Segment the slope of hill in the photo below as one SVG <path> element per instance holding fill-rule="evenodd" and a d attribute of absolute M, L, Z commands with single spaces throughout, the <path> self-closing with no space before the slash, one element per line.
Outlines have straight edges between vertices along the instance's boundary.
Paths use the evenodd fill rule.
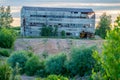
<path fill-rule="evenodd" d="M 96 45 L 97 47 L 101 47 L 101 44 L 104 42 L 101 40 L 85 40 L 71 39 L 57 39 L 43 38 L 26 38 L 22 39 L 17 39 L 15 43 L 15 50 L 30 50 L 38 54 L 41 53 L 46 52 L 51 54 L 55 54 L 61 52 L 66 52 L 68 53 L 71 47 L 77 47 L 86 46 L 84 47 L 94 46 Z"/>

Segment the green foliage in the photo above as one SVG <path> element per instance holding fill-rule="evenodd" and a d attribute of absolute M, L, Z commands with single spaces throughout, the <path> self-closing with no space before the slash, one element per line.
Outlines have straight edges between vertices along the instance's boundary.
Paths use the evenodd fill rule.
<path fill-rule="evenodd" d="M 61 36 L 64 37 L 65 37 L 65 31 L 63 29 L 61 32 Z"/>
<path fill-rule="evenodd" d="M 11 13 L 10 15 L 11 10 L 10 12 L 10 6 L 9 6 L 6 8 L 2 6 L 0 8 L 0 28 L 4 28 L 2 27 L 7 28 L 9 28 L 11 23 L 13 22 L 13 19 Z"/>
<path fill-rule="evenodd" d="M 1 62 L 0 63 L 0 80 L 9 80 L 10 78 L 11 73 L 11 69 L 8 64 Z"/>
<path fill-rule="evenodd" d="M 8 62 L 12 68 L 16 68 L 15 67 L 17 63 L 19 64 L 19 68 L 21 68 L 20 72 L 23 73 L 24 73 L 25 68 L 25 64 L 28 59 L 28 54 L 27 56 L 28 52 L 24 51 L 16 51 L 14 52 L 13 52 L 11 56 L 8 58 Z"/>
<path fill-rule="evenodd" d="M 93 70 L 92 75 L 90 79 L 93 80 L 107 80 L 106 76 L 104 76 L 102 72 L 94 72 Z"/>
<path fill-rule="evenodd" d="M 53 36 L 58 36 L 58 26 L 56 26 L 54 27 Z"/>
<path fill-rule="evenodd" d="M 20 26 L 16 27 L 13 27 L 9 28 L 16 32 L 16 35 L 19 36 L 20 34 Z"/>
<path fill-rule="evenodd" d="M 0 48 L 0 55 L 2 56 L 9 57 L 12 51 L 9 49 Z"/>
<path fill-rule="evenodd" d="M 47 51 L 45 51 L 41 54 L 41 58 L 45 59 L 49 56 Z"/>
<path fill-rule="evenodd" d="M 55 75 L 50 75 L 44 80 L 69 80 L 67 79 L 69 78 L 65 77 L 58 75 L 59 76 Z"/>
<path fill-rule="evenodd" d="M 52 36 L 53 34 L 53 28 L 48 26 L 44 26 L 46 27 L 42 27 L 41 32 L 41 36 Z"/>
<path fill-rule="evenodd" d="M 95 62 L 95 60 L 92 56 L 93 50 L 96 48 L 92 47 L 88 48 L 84 48 L 80 47 L 82 48 L 74 48 L 72 49 L 70 54 L 69 59 L 66 63 L 66 68 L 67 66 L 68 74 L 69 72 L 71 76 L 80 75 L 81 76 L 90 75 L 92 71 L 92 68 L 94 68 L 96 60 Z"/>
<path fill-rule="evenodd" d="M 17 27 L 11 27 L 11 29 L 20 31 L 20 26 L 15 26 Z"/>
<path fill-rule="evenodd" d="M 111 16 L 110 15 L 106 15 L 106 13 L 102 13 L 104 14 L 100 17 L 100 22 L 99 22 L 97 27 L 96 30 L 96 34 L 105 39 L 107 31 L 108 30 L 110 30 L 111 20 Z"/>
<path fill-rule="evenodd" d="M 20 71 L 19 64 L 17 63 L 15 67 L 15 68 L 12 69 L 12 74 L 10 78 L 10 80 L 22 80 L 19 73 Z"/>
<path fill-rule="evenodd" d="M 101 73 L 103 75 L 107 77 L 107 80 L 120 80 L 120 44 L 119 46 L 120 40 L 120 28 L 119 28 L 120 26 L 118 22 L 118 26 L 117 26 L 112 30 L 107 33 L 106 42 L 104 44 L 102 52 L 100 54 L 96 51 L 95 50 L 93 57 L 94 55 L 94 57 L 98 62 L 104 70 L 105 72 L 105 74 Z M 120 22 L 120 15 L 119 18 L 115 21 Z"/>
<path fill-rule="evenodd" d="M 50 57 L 46 60 L 45 68 L 46 66 L 46 71 L 51 74 L 64 74 L 65 72 L 65 70 L 64 63 L 66 59 L 66 55 L 64 54 L 57 54 L 59 55 L 55 55 Z"/>
<path fill-rule="evenodd" d="M 42 64 L 37 56 L 34 56 L 32 57 L 26 62 L 25 69 L 26 74 L 30 76 L 33 76 L 37 71 L 38 70 L 43 68 L 43 64 Z"/>
<path fill-rule="evenodd" d="M 40 78 L 36 78 L 33 80 L 45 80 L 41 78 Z"/>
<path fill-rule="evenodd" d="M 51 36 L 57 36 L 58 34 L 58 27 L 56 25 L 55 27 L 49 26 L 43 26 L 41 30 L 41 36 L 49 37 L 48 36 L 50 37 Z"/>
<path fill-rule="evenodd" d="M 0 47 L 3 48 L 11 48 L 13 46 L 14 42 L 16 39 L 16 34 L 13 30 L 9 29 L 8 29 L 2 28 L 4 29 L 0 29 Z"/>
<path fill-rule="evenodd" d="M 120 13 L 119 15 L 115 21 L 116 24 L 115 27 L 120 27 Z"/>

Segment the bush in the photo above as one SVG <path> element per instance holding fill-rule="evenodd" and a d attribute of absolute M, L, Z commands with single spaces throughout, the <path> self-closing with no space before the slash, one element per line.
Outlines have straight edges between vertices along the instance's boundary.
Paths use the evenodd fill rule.
<path fill-rule="evenodd" d="M 10 78 L 10 80 L 22 80 L 20 75 L 19 72 L 20 70 L 18 62 L 15 67 L 15 68 L 12 69 L 12 74 Z"/>
<path fill-rule="evenodd" d="M 24 73 L 25 67 L 24 69 L 25 65 L 25 64 L 28 59 L 28 54 L 27 56 L 28 52 L 24 51 L 17 51 L 13 52 L 13 54 L 8 58 L 8 62 L 12 68 L 16 68 L 15 67 L 17 63 L 19 64 L 19 68 L 21 68 L 20 73 Z"/>
<path fill-rule="evenodd" d="M 0 47 L 3 48 L 11 48 L 13 45 L 16 38 L 16 34 L 13 30 L 9 29 L 2 28 L 4 29 L 0 29 Z"/>
<path fill-rule="evenodd" d="M 53 36 L 53 28 L 49 26 L 44 26 L 43 28 L 42 26 L 41 32 L 41 36 Z"/>
<path fill-rule="evenodd" d="M 30 76 L 33 76 L 37 71 L 38 70 L 43 68 L 43 64 L 42 64 L 37 56 L 34 56 L 32 57 L 26 62 L 25 69 L 26 74 Z"/>
<path fill-rule="evenodd" d="M 59 76 L 55 75 L 50 75 L 44 80 L 69 80 L 67 79 L 69 78 L 65 77 L 58 75 Z"/>
<path fill-rule="evenodd" d="M 61 32 L 61 36 L 64 37 L 65 37 L 65 31 L 63 29 Z"/>
<path fill-rule="evenodd" d="M 51 57 L 49 57 L 46 61 L 45 67 L 47 68 L 45 68 L 48 73 L 53 74 L 63 74 L 65 71 L 64 63 L 66 59 L 66 55 L 64 54 L 58 54 L 60 55 L 56 55 Z"/>
<path fill-rule="evenodd" d="M 2 56 L 9 57 L 12 51 L 10 49 L 6 49 L 0 48 L 0 55 Z"/>
<path fill-rule="evenodd" d="M 0 80 L 9 80 L 10 78 L 11 73 L 11 69 L 8 64 L 0 62 Z"/>
<path fill-rule="evenodd" d="M 69 59 L 70 60 L 66 61 L 66 64 L 65 64 L 68 71 L 68 74 L 69 72 L 71 76 L 79 75 L 82 76 L 90 75 L 93 67 L 94 67 L 95 63 L 96 62 L 92 56 L 93 50 L 92 52 L 93 48 L 92 47 L 90 48 L 73 48 L 70 54 Z"/>

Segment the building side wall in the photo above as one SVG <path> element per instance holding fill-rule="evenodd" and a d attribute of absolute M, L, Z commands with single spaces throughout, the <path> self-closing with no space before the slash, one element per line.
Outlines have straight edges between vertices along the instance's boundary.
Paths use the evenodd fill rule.
<path fill-rule="evenodd" d="M 21 34 L 24 36 L 40 36 L 41 28 L 45 26 L 43 25 L 52 26 L 50 27 L 58 26 L 58 30 L 59 34 L 63 29 L 66 33 L 68 33 L 72 34 L 67 36 L 79 36 L 82 31 L 93 33 L 95 33 L 95 13 L 93 12 L 83 13 L 85 12 L 76 12 L 54 11 L 48 11 L 32 10 L 25 10 L 24 7 L 21 11 Z"/>

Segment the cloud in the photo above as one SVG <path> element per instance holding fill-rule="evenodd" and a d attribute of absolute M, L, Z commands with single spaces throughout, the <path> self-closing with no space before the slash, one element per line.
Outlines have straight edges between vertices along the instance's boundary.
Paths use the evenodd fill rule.
<path fill-rule="evenodd" d="M 45 3 L 37 2 L 35 2 L 31 3 L 31 1 L 28 5 L 27 3 L 24 5 L 31 6 L 43 6 L 54 7 L 58 6 L 56 7 L 70 7 L 68 6 L 73 7 L 79 7 L 84 6 L 85 7 L 89 6 L 93 7 L 96 6 L 94 7 L 98 6 L 96 7 L 102 7 L 107 6 L 107 7 L 111 6 L 109 7 L 116 6 L 120 6 L 120 3 L 86 3 L 72 2 L 45 2 L 47 3 L 43 2 Z"/>
<path fill-rule="evenodd" d="M 45 2 L 47 3 L 43 2 L 44 3 L 36 2 L 31 2 L 29 3 L 22 3 L 27 5 L 24 6 L 35 6 L 39 7 L 37 6 L 44 7 L 71 7 L 86 8 L 91 8 L 95 11 L 96 15 L 96 22 L 100 21 L 99 20 L 100 15 L 101 15 L 105 12 L 108 14 L 112 15 L 113 22 L 115 20 L 117 15 L 120 14 L 120 3 L 80 3 L 72 2 L 74 3 L 70 2 L 65 3 L 67 2 Z M 16 5 L 18 6 L 11 6 L 11 12 L 14 18 L 14 22 L 11 24 L 16 26 L 20 25 L 20 11 L 22 6 L 18 5 L 20 6 Z"/>
<path fill-rule="evenodd" d="M 11 9 L 11 13 L 15 13 L 19 12 L 20 14 L 21 7 L 19 6 L 12 6 Z"/>

